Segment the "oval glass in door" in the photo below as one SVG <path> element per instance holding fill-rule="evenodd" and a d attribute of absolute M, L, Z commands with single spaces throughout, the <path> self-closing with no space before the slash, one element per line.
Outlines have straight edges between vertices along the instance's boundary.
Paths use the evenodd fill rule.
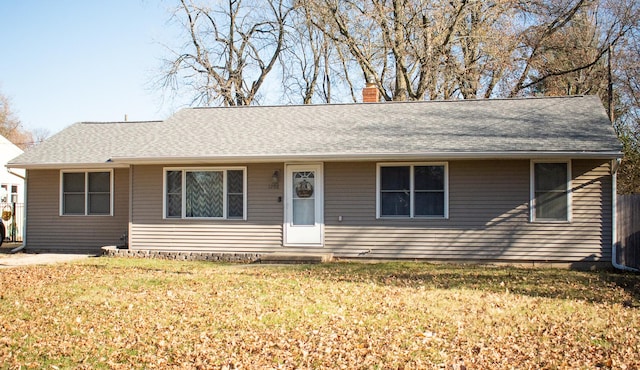
<path fill-rule="evenodd" d="M 292 198 L 293 213 L 292 221 L 293 225 L 315 225 L 315 198 L 314 194 L 315 190 L 315 175 L 314 171 L 294 171 L 292 174 L 292 187 L 293 191 Z"/>

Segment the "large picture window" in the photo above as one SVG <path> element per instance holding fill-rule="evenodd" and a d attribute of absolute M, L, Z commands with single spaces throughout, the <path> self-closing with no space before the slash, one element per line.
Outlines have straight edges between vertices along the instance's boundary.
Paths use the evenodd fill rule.
<path fill-rule="evenodd" d="M 246 199 L 246 181 L 244 168 L 200 168 L 196 169 L 165 169 L 165 218 L 205 218 L 228 219 L 245 219 Z"/>
<path fill-rule="evenodd" d="M 378 184 L 377 217 L 403 217 L 407 218 L 422 217 L 448 218 L 448 172 L 446 163 L 408 164 L 398 163 L 400 164 L 378 164 Z"/>
<path fill-rule="evenodd" d="M 570 217 L 570 167 L 569 162 L 532 162 L 532 208 L 531 217 L 532 221 L 569 221 Z"/>
<path fill-rule="evenodd" d="M 63 171 L 61 174 L 61 215 L 112 215 L 112 171 L 99 171 L 67 172 Z"/>

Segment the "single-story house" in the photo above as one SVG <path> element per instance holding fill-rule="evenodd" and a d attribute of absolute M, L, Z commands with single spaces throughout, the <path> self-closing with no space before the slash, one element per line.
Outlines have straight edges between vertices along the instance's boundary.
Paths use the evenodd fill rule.
<path fill-rule="evenodd" d="M 122 235 L 127 235 L 129 249 L 156 251 L 243 252 L 247 253 L 296 252 L 333 253 L 335 257 L 360 258 L 527 262 L 581 262 L 611 263 L 614 227 L 615 172 L 621 156 L 621 146 L 599 99 L 593 96 L 512 99 L 207 108 L 185 108 L 164 121 L 142 122 L 76 123 L 10 162 L 10 167 L 27 169 L 27 214 L 26 249 L 96 251 L 102 246 L 118 244 Z"/>

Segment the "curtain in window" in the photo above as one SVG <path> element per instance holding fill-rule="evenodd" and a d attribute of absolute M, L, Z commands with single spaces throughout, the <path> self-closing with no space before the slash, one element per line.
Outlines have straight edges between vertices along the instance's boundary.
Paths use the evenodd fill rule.
<path fill-rule="evenodd" d="M 205 171 L 200 172 L 186 172 L 186 217 L 223 217 L 223 201 L 224 197 L 223 186 L 223 172 Z"/>
<path fill-rule="evenodd" d="M 242 218 L 244 213 L 243 176 L 243 170 L 227 170 L 227 191 L 228 205 L 227 203 L 228 211 L 228 218 Z"/>
<path fill-rule="evenodd" d="M 182 217 L 182 171 L 168 171 L 166 174 L 167 177 L 166 182 L 167 199 L 166 200 L 166 217 Z"/>

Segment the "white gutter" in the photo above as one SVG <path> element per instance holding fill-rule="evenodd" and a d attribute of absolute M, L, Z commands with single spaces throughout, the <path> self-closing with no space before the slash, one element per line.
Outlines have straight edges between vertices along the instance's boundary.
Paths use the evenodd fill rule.
<path fill-rule="evenodd" d="M 227 163 L 258 163 L 281 162 L 308 162 L 312 161 L 335 162 L 357 161 L 430 160 L 445 160 L 532 159 L 566 158 L 585 159 L 605 159 L 622 158 L 622 153 L 617 151 L 492 151 L 490 152 L 442 152 L 398 153 L 313 153 L 301 154 L 297 153 L 281 154 L 214 155 L 196 156 L 122 157 L 115 156 L 103 162 L 87 163 L 10 163 L 5 166 L 9 168 L 36 169 L 79 169 L 126 168 L 130 165 L 166 165 L 190 163 L 194 164 Z"/>
<path fill-rule="evenodd" d="M 122 163 L 116 164 L 110 161 L 109 162 L 99 163 L 41 163 L 37 164 L 15 163 L 10 163 L 6 165 L 7 169 L 17 168 L 24 169 L 89 169 L 101 169 L 124 168 L 128 168 L 128 165 Z"/>
<path fill-rule="evenodd" d="M 633 272 L 640 272 L 640 270 L 627 266 L 617 263 L 617 247 L 618 243 L 617 238 L 617 171 L 620 164 L 620 158 L 611 161 L 612 189 L 612 257 L 612 264 L 614 268 L 624 271 Z"/>
<path fill-rule="evenodd" d="M 166 165 L 188 163 L 251 163 L 329 161 L 334 162 L 357 161 L 421 160 L 458 160 L 463 159 L 467 160 L 488 159 L 526 159 L 563 158 L 586 159 L 606 159 L 619 158 L 623 155 L 617 151 L 595 152 L 575 152 L 567 151 L 547 152 L 525 151 L 521 152 L 507 151 L 503 152 L 435 152 L 413 153 L 368 153 L 364 154 L 342 153 L 325 153 L 266 155 L 253 154 L 247 155 L 221 155 L 176 157 L 178 156 L 162 157 L 111 157 L 111 164 L 161 164 Z"/>

